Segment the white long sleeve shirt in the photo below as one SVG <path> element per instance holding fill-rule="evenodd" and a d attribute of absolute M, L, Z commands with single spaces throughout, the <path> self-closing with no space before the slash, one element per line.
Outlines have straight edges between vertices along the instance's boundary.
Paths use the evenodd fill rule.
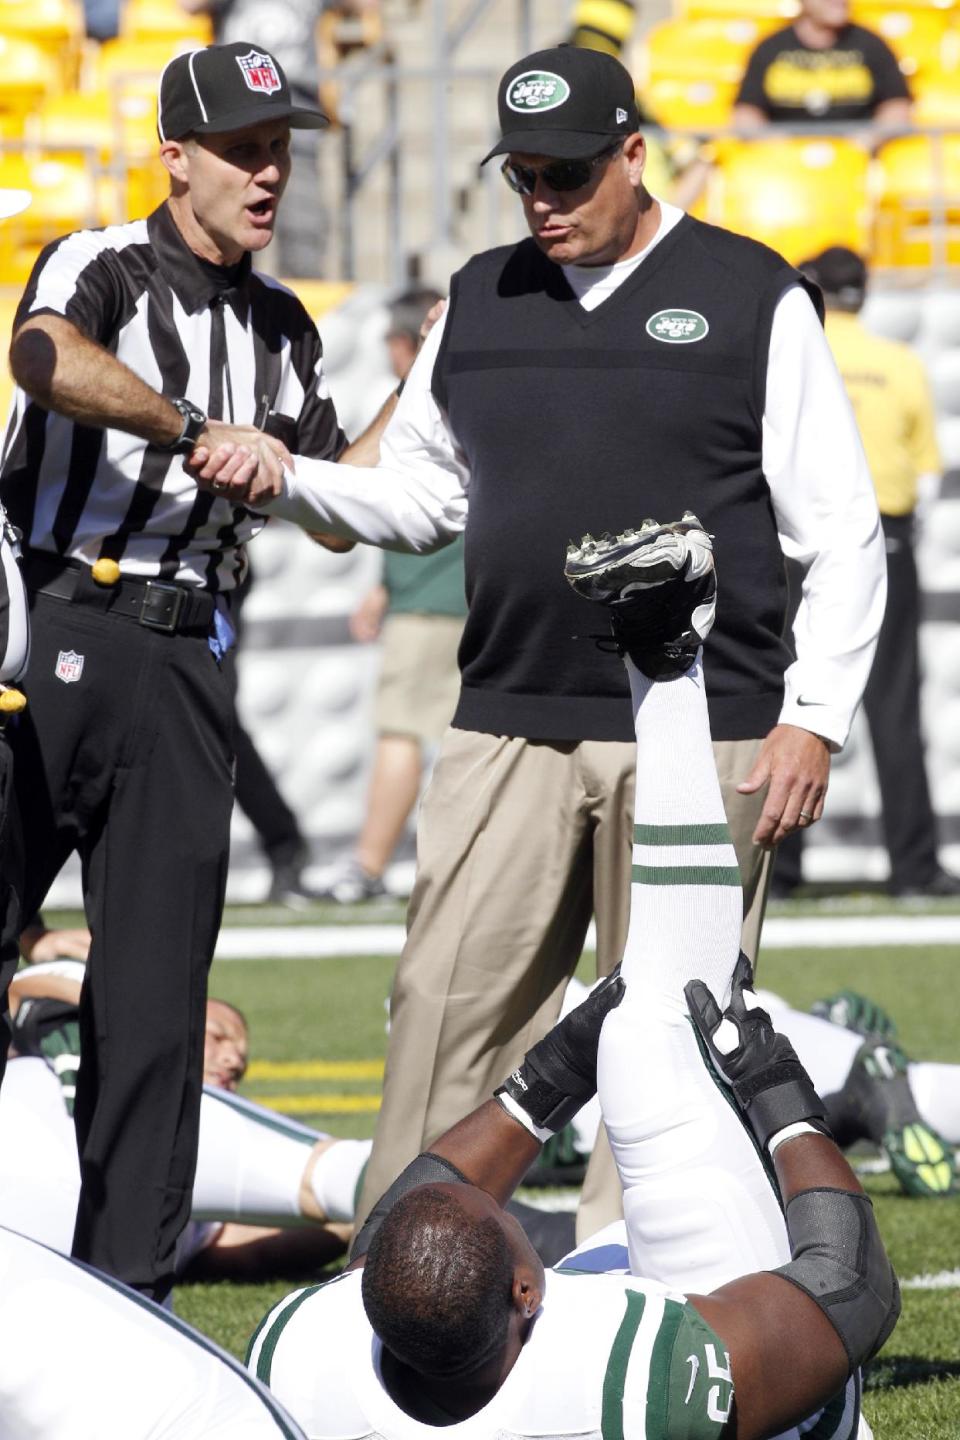
<path fill-rule="evenodd" d="M 770 339 L 762 433 L 762 460 L 783 552 L 807 567 L 794 631 L 797 659 L 786 671 L 784 701 L 779 720 L 820 734 L 836 749 L 844 744 L 867 681 L 885 605 L 886 563 L 875 493 L 850 404 L 815 310 L 800 286 L 787 290 L 776 307 Z M 369 469 L 298 458 L 295 473 L 285 472 L 285 493 L 262 508 L 312 530 L 329 532 L 385 548 L 425 553 L 447 544 L 465 528 L 471 475 L 445 414 L 430 390 L 446 317 L 435 325 L 423 345 L 381 441 L 380 465 Z M 683 216 L 680 210 L 661 201 L 662 223 L 652 242 L 639 255 L 611 267 L 564 267 L 582 305 L 592 309 L 624 281 Z"/>

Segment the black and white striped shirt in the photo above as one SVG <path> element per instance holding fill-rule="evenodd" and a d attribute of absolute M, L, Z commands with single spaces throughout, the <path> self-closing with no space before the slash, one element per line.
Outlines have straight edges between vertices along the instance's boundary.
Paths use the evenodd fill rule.
<path fill-rule="evenodd" d="M 39 257 L 18 310 L 14 328 L 29 317 L 47 312 L 62 316 L 121 360 L 150 386 L 171 398 L 184 396 L 214 418 L 250 425 L 264 408 L 293 422 L 284 438 L 295 453 L 336 460 L 345 443 L 323 375 L 320 336 L 300 301 L 281 284 L 251 271 L 249 256 L 230 274 L 199 260 L 185 244 L 165 204 L 146 219 L 97 231 L 78 231 L 52 244 Z M 198 489 L 180 459 L 120 430 L 89 428 L 41 407 L 17 388 L 3 450 L 0 496 L 29 549 L 90 564 L 103 557 L 116 560 L 125 574 L 174 580 L 216 591 L 234 589 L 245 571 L 244 545 L 265 523 L 264 517 Z"/>
<path fill-rule="evenodd" d="M 25 672 L 29 656 L 29 623 L 26 593 L 18 562 L 19 546 L 18 540 L 0 505 L 0 684 L 19 680 Z"/>

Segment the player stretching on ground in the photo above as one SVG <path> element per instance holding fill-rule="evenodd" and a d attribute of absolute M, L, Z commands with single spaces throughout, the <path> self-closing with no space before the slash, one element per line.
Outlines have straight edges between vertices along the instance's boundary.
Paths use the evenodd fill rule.
<path fill-rule="evenodd" d="M 369 1436 L 417 1440 L 440 1426 L 474 1440 L 504 1435 L 603 1436 L 605 1440 L 705 1440 L 725 1434 L 744 1440 L 783 1433 L 827 1408 L 804 1432 L 849 1440 L 859 1425 L 856 1370 L 888 1337 L 898 1314 L 898 1289 L 864 1194 L 836 1146 L 820 1129 L 823 1107 L 792 1050 L 755 1003 L 745 962 L 737 960 L 742 895 L 710 746 L 699 646 L 712 625 L 715 589 L 710 541 L 692 516 L 682 522 L 584 544 L 568 556 L 568 577 L 579 592 L 609 605 L 630 678 L 639 744 L 632 917 L 620 979 L 597 991 L 538 1044 L 496 1094 L 412 1163 L 379 1203 L 356 1241 L 356 1266 L 335 1281 L 290 1295 L 268 1316 L 252 1342 L 249 1362 L 315 1439 Z M 596 1082 L 623 1185 L 631 1274 L 597 1273 L 598 1251 L 547 1274 L 502 1206 L 546 1139 L 592 1094 Z M 787 1224 L 767 1169 L 772 1157 Z M 713 997 L 730 997 L 725 1013 Z"/>

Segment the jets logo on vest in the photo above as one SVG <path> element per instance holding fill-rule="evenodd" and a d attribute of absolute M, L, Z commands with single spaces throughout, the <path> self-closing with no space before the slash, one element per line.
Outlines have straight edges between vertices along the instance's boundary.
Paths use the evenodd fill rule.
<path fill-rule="evenodd" d="M 695 311 L 677 308 L 661 310 L 650 317 L 646 324 L 646 331 L 653 338 L 666 343 L 679 344 L 695 343 L 705 338 L 709 331 L 709 324 L 703 315 Z"/>

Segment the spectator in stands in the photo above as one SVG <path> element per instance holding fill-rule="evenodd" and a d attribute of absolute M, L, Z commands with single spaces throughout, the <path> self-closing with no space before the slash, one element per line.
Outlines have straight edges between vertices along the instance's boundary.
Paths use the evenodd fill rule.
<path fill-rule="evenodd" d="M 579 47 L 599 50 L 613 55 L 619 59 L 636 23 L 638 6 L 633 0 L 597 0 L 578 0 L 573 9 L 570 43 Z"/>
<path fill-rule="evenodd" d="M 426 557 L 385 551 L 382 582 L 367 593 L 350 622 L 355 639 L 367 643 L 382 636 L 382 659 L 376 709 L 376 745 L 365 816 L 354 853 L 333 876 L 324 895 L 341 903 L 355 903 L 385 894 L 383 875 L 419 796 L 427 750 L 438 745 L 456 707 L 460 684 L 457 655 L 466 609 L 462 537 L 452 545 Z M 403 382 L 415 359 L 425 314 L 441 298 L 438 291 L 417 288 L 402 295 L 392 304 L 387 342 L 393 373 Z"/>
<path fill-rule="evenodd" d="M 753 128 L 772 122 L 845 122 L 870 120 L 887 129 L 909 125 L 911 113 L 911 94 L 893 53 L 879 35 L 849 21 L 849 0 L 802 0 L 800 15 L 791 24 L 762 40 L 750 56 L 733 112 L 735 125 Z"/>
<path fill-rule="evenodd" d="M 874 663 L 863 699 L 871 734 L 882 801 L 883 836 L 890 858 L 889 893 L 898 896 L 954 896 L 960 894 L 960 878 L 946 872 L 938 862 L 936 821 L 931 802 L 925 766 L 919 703 L 921 680 L 918 640 L 920 601 L 914 546 L 916 510 L 919 498 L 932 499 L 939 486 L 941 462 L 936 440 L 934 408 L 923 364 L 907 345 L 871 334 L 858 318 L 866 294 L 867 270 L 862 258 L 844 247 L 831 247 L 798 267 L 825 292 L 827 337 L 854 408 L 876 490 L 887 553 L 888 599 Z M 800 882 L 801 835 L 786 840 L 777 861 L 774 893 L 790 894 Z"/>

